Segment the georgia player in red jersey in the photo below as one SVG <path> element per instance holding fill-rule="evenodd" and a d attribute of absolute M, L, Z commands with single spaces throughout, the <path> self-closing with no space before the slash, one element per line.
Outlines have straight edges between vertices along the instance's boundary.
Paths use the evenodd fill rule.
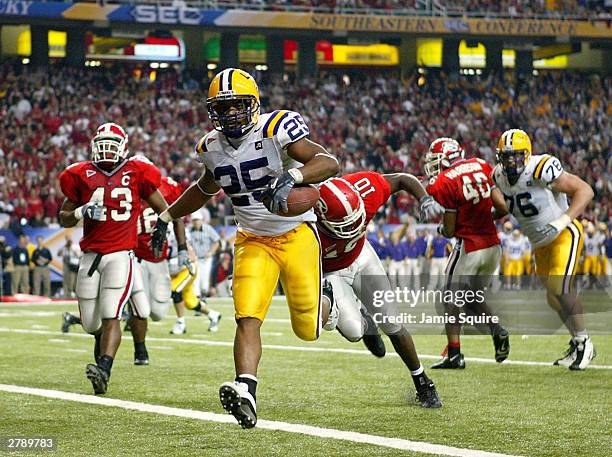
<path fill-rule="evenodd" d="M 457 289 L 469 288 L 475 290 L 481 290 L 489 285 L 492 276 L 499 265 L 501 254 L 500 244 L 493 218 L 507 215 L 503 194 L 494 184 L 491 178 L 492 166 L 480 158 L 465 159 L 463 147 L 455 140 L 450 138 L 439 138 L 432 142 L 426 157 L 425 171 L 430 181 L 427 190 L 444 209 L 443 223 L 438 227 L 439 233 L 448 238 L 456 237 L 458 241 L 449 259 L 446 269 L 446 287 Z M 460 336 L 461 324 L 447 323 L 446 328 L 448 343 L 442 360 L 434 364 L 431 368 L 465 368 L 465 361 L 460 349 Z M 493 337 L 497 363 L 506 359 L 509 353 L 509 334 L 502 326 L 490 320 L 489 328 Z M 484 314 L 490 318 L 491 314 L 486 303 L 474 303 L 466 305 L 466 310 L 479 315 Z M 446 307 L 448 314 L 458 316 L 459 307 L 452 304 Z"/>
<path fill-rule="evenodd" d="M 142 210 L 138 219 L 138 229 L 137 246 L 134 252 L 137 259 L 135 280 L 131 298 L 131 314 L 128 322 L 134 340 L 134 365 L 148 365 L 149 361 L 145 340 L 147 328 L 147 317 L 151 317 L 152 321 L 159 321 L 166 315 L 171 299 L 171 286 L 168 262 L 168 243 L 166 242 L 160 257 L 156 257 L 152 251 L 151 242 L 152 235 L 157 219 L 157 212 L 143 201 Z M 194 269 L 187 254 L 185 227 L 182 219 L 178 219 L 173 222 L 174 233 L 177 240 L 180 265 L 185 265 L 188 269 Z M 159 191 L 169 206 L 181 196 L 182 190 L 178 183 L 169 177 L 162 177 Z"/>
<path fill-rule="evenodd" d="M 440 210 L 415 177 L 408 174 L 396 174 L 382 175 L 375 172 L 360 172 L 337 178 L 332 178 L 322 183 L 319 188 L 321 197 L 315 208 L 318 219 L 317 223 L 322 245 L 323 267 L 325 278 L 333 288 L 335 308 L 325 326 L 326 331 L 337 328 L 344 337 L 353 342 L 363 338 L 365 344 L 374 355 L 382 357 L 386 351 L 371 314 L 381 316 L 379 326 L 389 337 L 394 347 L 410 371 L 417 390 L 417 399 L 421 406 L 429 408 L 442 406 L 434 384 L 426 375 L 420 362 L 410 333 L 394 319 L 385 318 L 399 316 L 393 303 L 375 304 L 373 300 L 373 291 L 391 291 L 392 287 L 383 265 L 370 244 L 366 239 L 366 226 L 377 211 L 392 194 L 405 190 L 420 201 L 421 217 L 427 219 L 437 214 Z M 361 307 L 360 298 L 365 308 Z"/>
<path fill-rule="evenodd" d="M 62 191 L 66 198 L 60 210 L 59 218 L 62 227 L 73 227 L 83 218 L 83 237 L 80 243 L 83 254 L 78 271 L 76 289 L 82 325 L 85 331 L 96 336 L 95 352 L 96 364 L 87 364 L 86 375 L 91 381 L 96 394 L 106 393 L 113 361 L 122 336 L 119 321 L 124 306 L 130 297 L 134 280 L 132 251 L 137 245 L 137 221 L 141 208 L 141 201 L 145 201 L 158 213 L 166 209 L 167 205 L 159 191 L 160 171 L 149 162 L 135 157 L 128 160 L 128 137 L 123 128 L 113 123 L 105 123 L 98 128 L 91 142 L 92 158 L 88 161 L 73 164 L 66 168 L 59 177 Z"/>

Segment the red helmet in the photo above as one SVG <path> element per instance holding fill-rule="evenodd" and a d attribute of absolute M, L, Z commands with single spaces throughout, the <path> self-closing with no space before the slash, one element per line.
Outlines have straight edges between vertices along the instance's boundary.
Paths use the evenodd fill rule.
<path fill-rule="evenodd" d="M 101 125 L 97 130 L 95 135 L 91 142 L 92 158 L 92 162 L 97 163 L 107 163 L 116 164 L 126 158 L 128 154 L 128 135 L 122 127 L 114 123 L 110 122 Z"/>
<path fill-rule="evenodd" d="M 322 231 L 333 238 L 350 239 L 360 235 L 366 228 L 365 222 L 366 216 L 363 200 L 359 194 L 349 182 L 341 178 L 331 178 L 321 184 L 319 188 L 320 198 L 315 206 L 315 211 L 318 218 L 318 224 Z"/>
<path fill-rule="evenodd" d="M 464 151 L 460 144 L 455 139 L 443 137 L 437 139 L 432 142 L 426 155 L 425 172 L 429 178 L 435 178 L 444 169 L 451 167 L 456 162 L 464 158 Z"/>

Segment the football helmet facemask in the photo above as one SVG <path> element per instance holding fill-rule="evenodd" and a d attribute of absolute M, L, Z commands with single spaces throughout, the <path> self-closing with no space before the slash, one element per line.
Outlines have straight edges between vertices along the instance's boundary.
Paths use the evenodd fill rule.
<path fill-rule="evenodd" d="M 128 154 L 128 135 L 122 127 L 115 123 L 105 123 L 98 127 L 95 135 L 91 141 L 92 162 L 98 165 L 113 166 L 124 160 Z"/>
<path fill-rule="evenodd" d="M 503 133 L 498 142 L 496 158 L 508 180 L 512 186 L 517 182 L 527 163 L 532 153 L 532 148 L 530 138 L 523 130 L 517 129 L 510 129 Z"/>
<path fill-rule="evenodd" d="M 257 83 L 251 75 L 241 69 L 228 68 L 217 74 L 210 83 L 207 101 L 207 109 L 212 123 L 215 129 L 232 138 L 238 138 L 249 132 L 258 121 L 260 112 L 260 101 Z"/>
<path fill-rule="evenodd" d="M 315 206 L 315 212 L 318 218 L 318 224 L 322 231 L 332 238 L 341 239 L 351 239 L 365 232 L 366 228 L 365 220 L 366 216 L 364 204 L 360 195 L 349 182 L 341 178 L 331 178 L 321 184 L 319 188 L 320 198 Z"/>
<path fill-rule="evenodd" d="M 425 172 L 429 179 L 437 177 L 443 170 L 451 167 L 456 162 L 464 159 L 465 152 L 459 143 L 452 138 L 442 137 L 433 141 L 430 146 L 425 158 Z"/>

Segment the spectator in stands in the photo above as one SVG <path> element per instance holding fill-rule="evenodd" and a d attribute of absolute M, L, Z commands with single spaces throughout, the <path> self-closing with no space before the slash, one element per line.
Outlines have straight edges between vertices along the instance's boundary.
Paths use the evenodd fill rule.
<path fill-rule="evenodd" d="M 227 297 L 231 296 L 231 289 L 233 269 L 232 257 L 229 253 L 225 252 L 219 257 L 219 262 L 214 271 L 212 280 L 214 287 L 211 288 L 211 296 Z"/>
<path fill-rule="evenodd" d="M 30 257 L 28 250 L 28 238 L 23 234 L 19 236 L 18 242 L 18 246 L 13 249 L 12 254 L 13 265 L 12 280 L 12 293 L 14 294 L 21 293 L 28 294 L 30 291 L 29 277 L 30 271 L 29 265 Z"/>
<path fill-rule="evenodd" d="M 49 265 L 52 260 L 52 255 L 49 249 L 44 244 L 44 240 L 42 236 L 37 236 L 37 246 L 32 255 L 32 262 L 34 263 L 32 279 L 33 285 L 33 294 L 47 297 L 51 297 L 51 289 L 50 270 Z"/>

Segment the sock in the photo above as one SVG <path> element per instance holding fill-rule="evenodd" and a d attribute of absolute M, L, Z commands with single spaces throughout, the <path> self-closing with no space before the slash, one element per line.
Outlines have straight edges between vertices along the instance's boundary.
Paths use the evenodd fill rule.
<path fill-rule="evenodd" d="M 573 338 L 573 341 L 577 343 L 583 343 L 587 338 L 588 340 L 588 334 L 586 330 L 582 330 L 576 332 Z"/>
<path fill-rule="evenodd" d="M 257 378 L 255 376 L 248 374 L 243 374 L 236 376 L 235 381 L 239 383 L 243 383 L 247 385 L 249 393 L 256 399 Z"/>
<path fill-rule="evenodd" d="M 460 343 L 458 342 L 456 343 L 448 343 L 448 357 L 451 358 L 459 354 L 460 354 Z"/>
<path fill-rule="evenodd" d="M 110 378 L 110 375 L 113 363 L 113 359 L 111 356 L 107 355 L 102 355 L 104 356 L 101 356 L 98 363 L 97 364 L 100 368 L 107 372 L 107 373 Z"/>
<path fill-rule="evenodd" d="M 99 361 L 101 353 L 100 345 L 101 343 L 101 334 L 95 334 L 94 336 L 95 340 L 94 349 L 94 356 L 96 363 L 96 365 Z"/>
<path fill-rule="evenodd" d="M 138 354 L 144 354 L 147 352 L 144 340 L 143 342 L 134 342 L 135 353 Z"/>
<path fill-rule="evenodd" d="M 177 317 L 176 322 L 183 324 L 185 323 L 185 318 L 183 317 Z"/>
<path fill-rule="evenodd" d="M 212 320 L 216 320 L 219 316 L 219 312 L 211 310 L 208 314 L 208 318 L 212 321 Z"/>
<path fill-rule="evenodd" d="M 418 369 L 413 371 L 411 369 L 411 373 L 412 379 L 417 389 L 424 385 L 428 382 L 428 378 L 424 371 L 424 370 L 421 364 Z"/>

